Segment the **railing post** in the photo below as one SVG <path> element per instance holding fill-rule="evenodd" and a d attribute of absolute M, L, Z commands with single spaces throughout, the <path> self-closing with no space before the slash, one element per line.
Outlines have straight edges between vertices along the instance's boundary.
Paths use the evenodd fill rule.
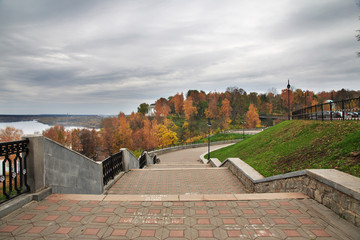
<path fill-rule="evenodd" d="M 344 110 L 345 107 L 344 100 L 342 100 L 342 117 L 344 122 L 345 118 L 345 108 Z"/>
<path fill-rule="evenodd" d="M 332 114 L 333 116 L 332 111 L 332 102 L 328 103 L 330 104 L 330 121 L 332 121 Z"/>
<path fill-rule="evenodd" d="M 27 172 L 28 176 L 28 183 L 30 187 L 30 190 L 32 193 L 37 192 L 45 188 L 45 170 L 44 147 L 44 137 L 40 135 L 25 135 L 22 139 L 29 139 L 28 150 L 29 148 Z"/>
<path fill-rule="evenodd" d="M 321 111 L 322 117 L 322 121 L 324 121 L 324 115 L 323 108 L 323 104 L 321 104 Z"/>

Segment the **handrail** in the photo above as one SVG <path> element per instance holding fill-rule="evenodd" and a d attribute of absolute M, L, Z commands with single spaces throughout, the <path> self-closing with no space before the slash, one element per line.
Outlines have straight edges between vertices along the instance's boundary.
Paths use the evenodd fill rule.
<path fill-rule="evenodd" d="M 333 101 L 325 103 L 315 105 L 296 110 L 297 111 L 292 112 L 292 119 L 317 120 L 331 120 L 329 121 L 336 120 L 360 120 L 360 97 L 357 98 L 348 99 L 337 101 Z"/>
<path fill-rule="evenodd" d="M 106 159 L 102 162 L 103 168 L 103 184 L 104 186 L 111 180 L 119 173 L 124 170 L 123 155 L 122 151 L 121 151 L 117 153 L 113 155 L 112 155 Z"/>
<path fill-rule="evenodd" d="M 0 160 L 1 164 L 0 173 L 0 186 L 2 189 L 2 193 L 0 196 L 0 203 L 9 200 L 31 190 L 27 182 L 27 176 L 28 172 L 27 167 L 27 158 L 29 151 L 28 147 L 29 139 L 17 141 L 5 142 L 0 143 Z"/>

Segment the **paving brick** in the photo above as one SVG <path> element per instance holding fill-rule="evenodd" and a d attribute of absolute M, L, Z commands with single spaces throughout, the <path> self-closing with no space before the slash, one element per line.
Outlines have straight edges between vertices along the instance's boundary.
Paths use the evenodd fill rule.
<path fill-rule="evenodd" d="M 0 239 L 119 239 L 252 239 L 351 239 L 351 233 L 355 236 L 360 236 L 360 230 L 349 224 L 343 223 L 338 225 L 339 217 L 328 212 L 321 212 L 321 205 L 313 201 L 293 199 L 294 194 L 270 194 L 238 194 L 244 192 L 243 187 L 237 178 L 227 169 L 213 169 L 206 167 L 193 166 L 181 167 L 184 163 L 180 154 L 177 160 L 173 159 L 172 164 L 157 170 L 156 166 L 149 170 L 137 170 L 126 173 L 108 192 L 113 194 L 120 193 L 125 195 L 90 196 L 64 195 L 58 194 L 45 200 L 27 205 L 10 215 L 0 219 Z"/>

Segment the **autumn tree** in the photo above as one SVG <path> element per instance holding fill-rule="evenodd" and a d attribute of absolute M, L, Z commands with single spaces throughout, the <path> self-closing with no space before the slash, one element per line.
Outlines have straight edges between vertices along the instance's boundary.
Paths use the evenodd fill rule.
<path fill-rule="evenodd" d="M 80 138 L 80 135 L 81 129 L 77 128 L 76 129 L 72 129 L 71 133 L 69 134 L 70 140 L 70 146 L 69 146 L 71 149 L 80 153 L 83 149 Z"/>
<path fill-rule="evenodd" d="M 70 142 L 70 138 L 68 136 L 68 132 L 66 131 L 64 126 L 55 125 L 55 126 L 43 131 L 42 135 L 55 141 L 65 146 L 69 146 Z"/>
<path fill-rule="evenodd" d="M 167 100 L 165 98 L 161 98 L 157 100 L 155 104 L 155 114 L 157 118 L 157 119 L 166 118 L 170 111 L 170 107 Z"/>
<path fill-rule="evenodd" d="M 191 97 L 191 98 L 193 101 L 193 105 L 197 108 L 195 116 L 202 117 L 206 116 L 205 115 L 205 110 L 207 109 L 208 105 L 208 103 L 206 99 L 206 93 L 203 91 L 193 90 L 189 90 L 187 93 L 186 98 Z"/>
<path fill-rule="evenodd" d="M 221 112 L 220 110 L 222 122 L 222 129 L 228 129 L 231 122 L 231 121 L 230 117 L 232 109 L 230 105 L 230 101 L 226 98 L 222 101 Z"/>
<path fill-rule="evenodd" d="M 231 116 L 232 122 L 240 121 L 243 117 L 246 111 L 247 103 L 247 94 L 245 90 L 241 88 L 233 87 L 229 87 L 226 89 L 227 97 L 225 98 L 228 98 L 231 104 L 232 109 Z"/>
<path fill-rule="evenodd" d="M 132 148 L 133 141 L 132 138 L 132 131 L 124 113 L 120 113 L 118 116 L 117 132 L 116 130 L 115 135 L 115 137 L 114 135 L 115 141 L 113 146 L 113 150 L 118 151 L 122 148 Z"/>
<path fill-rule="evenodd" d="M 94 129 L 90 130 L 85 128 L 79 131 L 79 137 L 81 144 L 82 148 L 80 152 L 82 154 L 90 158 L 95 159 L 96 159 L 97 148 L 99 144 L 99 139 L 97 131 Z"/>
<path fill-rule="evenodd" d="M 23 135 L 23 131 L 19 129 L 17 129 L 13 127 L 8 126 L 4 129 L 0 129 L 0 142 L 5 142 L 21 140 L 21 136 Z"/>
<path fill-rule="evenodd" d="M 281 96 L 281 98 L 284 104 L 283 107 L 286 109 L 288 109 L 290 105 L 290 110 L 291 109 L 292 109 L 294 101 L 294 95 L 292 90 L 284 89 L 282 89 Z"/>
<path fill-rule="evenodd" d="M 148 118 L 145 118 L 143 121 L 144 126 L 142 130 L 143 142 L 142 149 L 152 149 L 158 146 L 157 129 L 157 122 L 155 119 L 151 122 Z"/>
<path fill-rule="evenodd" d="M 212 119 L 219 118 L 219 108 L 218 103 L 219 97 L 219 93 L 213 92 L 215 93 L 209 93 L 208 96 L 209 99 L 208 108 L 205 112 L 206 118 L 210 118 Z"/>
<path fill-rule="evenodd" d="M 248 113 L 247 111 L 245 119 L 246 123 L 246 127 L 251 128 L 260 127 L 261 123 L 257 110 L 253 104 L 251 104 L 250 103 Z"/>
<path fill-rule="evenodd" d="M 183 107 L 184 109 L 185 119 L 188 120 L 196 113 L 196 108 L 193 104 L 193 100 L 192 97 L 187 97 L 187 98 L 184 102 Z"/>
<path fill-rule="evenodd" d="M 158 142 L 160 146 L 169 146 L 176 143 L 178 140 L 176 132 L 173 131 L 168 128 L 163 124 L 159 124 L 157 127 L 156 131 L 157 131 Z"/>
<path fill-rule="evenodd" d="M 174 106 L 175 113 L 179 115 L 181 115 L 183 111 L 184 99 L 183 93 L 180 94 L 178 93 L 172 97 L 170 101 Z"/>

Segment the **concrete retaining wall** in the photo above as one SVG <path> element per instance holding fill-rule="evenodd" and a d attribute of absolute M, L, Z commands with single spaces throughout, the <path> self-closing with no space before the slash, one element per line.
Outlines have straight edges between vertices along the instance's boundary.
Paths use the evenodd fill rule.
<path fill-rule="evenodd" d="M 162 149 L 156 150 L 149 152 L 150 155 L 155 154 L 159 155 L 174 151 L 176 151 L 186 149 L 202 147 L 208 146 L 208 143 L 202 143 L 200 144 L 193 144 L 176 146 Z M 215 142 L 211 142 L 210 145 L 212 146 L 224 144 L 229 143 L 235 143 L 241 141 L 242 141 L 242 139 L 239 139 L 235 140 L 221 141 Z"/>
<path fill-rule="evenodd" d="M 250 166 L 238 158 L 229 158 L 222 163 L 219 167 L 228 167 L 231 172 L 243 183 L 246 188 L 252 192 L 261 193 L 290 192 L 301 192 L 332 210 L 339 215 L 360 228 L 360 178 L 356 177 L 334 169 L 309 169 L 266 178 L 260 174 Z M 218 160 L 210 159 L 212 166 L 216 166 Z"/>
<path fill-rule="evenodd" d="M 51 140 L 46 138 L 45 137 L 44 146 L 45 172 L 45 185 L 52 188 L 53 193 L 84 194 L 102 194 L 103 190 L 103 179 L 102 166 L 101 162 L 96 162 Z"/>

